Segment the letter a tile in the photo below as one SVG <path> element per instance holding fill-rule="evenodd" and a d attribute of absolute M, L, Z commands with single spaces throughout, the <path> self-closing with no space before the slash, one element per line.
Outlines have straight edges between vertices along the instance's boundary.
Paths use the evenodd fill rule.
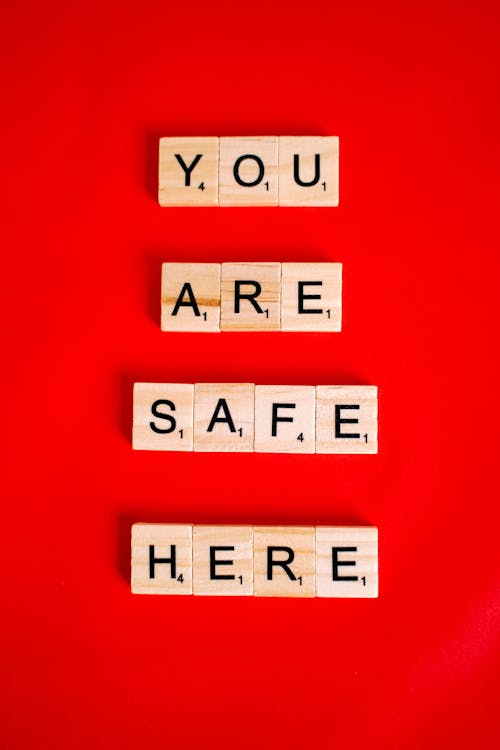
<path fill-rule="evenodd" d="M 162 268 L 161 313 L 161 330 L 172 332 L 220 332 L 220 285 L 221 265 L 216 263 L 163 263 Z"/>
<path fill-rule="evenodd" d="M 194 431 L 194 451 L 223 452 L 252 452 L 254 437 L 254 385 L 245 383 L 224 383 L 220 384 L 208 383 L 195 384 Z"/>

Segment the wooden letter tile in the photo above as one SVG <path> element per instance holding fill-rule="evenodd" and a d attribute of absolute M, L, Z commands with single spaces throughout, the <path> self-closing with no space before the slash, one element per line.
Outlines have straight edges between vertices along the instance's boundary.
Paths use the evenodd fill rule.
<path fill-rule="evenodd" d="M 341 330 L 342 294 L 342 263 L 282 263 L 282 290 L 281 331 L 335 332 Z"/>
<path fill-rule="evenodd" d="M 192 594 L 192 525 L 150 524 L 137 523 L 132 526 L 132 552 L 131 583 L 132 593 L 141 594 Z"/>
<path fill-rule="evenodd" d="M 316 386 L 316 453 L 352 454 L 357 453 L 377 453 L 377 386 Z"/>
<path fill-rule="evenodd" d="M 221 295 L 221 330 L 226 331 L 276 331 L 280 329 L 281 270 L 281 263 L 222 263 Z"/>
<path fill-rule="evenodd" d="M 199 525 L 193 527 L 193 594 L 200 595 L 249 596 L 253 595 L 253 526 L 217 526 Z"/>
<path fill-rule="evenodd" d="M 284 206 L 338 206 L 339 200 L 339 138 L 335 136 L 327 137 L 301 137 L 279 136 L 279 205 Z"/>
<path fill-rule="evenodd" d="M 256 452 L 293 453 L 315 453 L 315 386 L 255 386 L 255 440 L 254 444 Z"/>
<path fill-rule="evenodd" d="M 255 206 L 278 205 L 278 137 L 221 137 L 220 142 L 219 183 L 219 201 L 221 206 Z"/>
<path fill-rule="evenodd" d="M 171 384 L 135 383 L 133 401 L 133 434 L 132 443 L 134 449 L 149 450 L 180 451 L 193 451 L 193 384 Z"/>
<path fill-rule="evenodd" d="M 194 451 L 203 451 L 224 452 L 228 451 L 239 452 L 253 452 L 254 428 L 254 385 L 245 383 L 225 383 L 219 384 L 207 383 L 195 384 L 194 433 Z"/>
<path fill-rule="evenodd" d="M 314 527 L 254 527 L 254 596 L 315 597 L 315 532 Z"/>
<path fill-rule="evenodd" d="M 374 598 L 378 596 L 378 530 L 374 527 L 316 527 L 316 596 L 321 597 L 350 597 L 357 598 L 368 597 Z"/>
<path fill-rule="evenodd" d="M 212 206 L 218 204 L 218 171 L 219 137 L 166 137 L 160 139 L 159 156 L 159 203 L 163 206 Z"/>
<path fill-rule="evenodd" d="M 221 265 L 214 263 L 163 263 L 162 268 L 161 314 L 161 330 L 166 331 L 199 332 L 220 332 L 220 285 Z"/>

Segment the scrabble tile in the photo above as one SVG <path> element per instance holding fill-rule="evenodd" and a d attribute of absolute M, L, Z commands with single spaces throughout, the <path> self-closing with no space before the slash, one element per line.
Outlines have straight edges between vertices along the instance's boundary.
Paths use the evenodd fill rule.
<path fill-rule="evenodd" d="M 369 597 L 373 598 L 378 596 L 378 530 L 374 527 L 316 527 L 316 596 L 321 597 L 351 597 L 356 598 Z"/>
<path fill-rule="evenodd" d="M 357 453 L 377 453 L 377 386 L 316 386 L 316 453 L 352 454 Z"/>
<path fill-rule="evenodd" d="M 253 526 L 197 525 L 193 529 L 193 594 L 200 595 L 248 596 L 253 595 Z"/>
<path fill-rule="evenodd" d="M 163 206 L 212 206 L 218 204 L 218 171 L 219 137 L 166 137 L 160 139 L 159 154 L 159 203 Z"/>
<path fill-rule="evenodd" d="M 316 136 L 302 137 L 279 136 L 279 206 L 338 206 L 339 200 L 339 138 L 335 136 L 323 137 Z"/>
<path fill-rule="evenodd" d="M 220 332 L 220 287 L 221 265 L 216 263 L 163 263 L 162 268 L 161 313 L 161 330 L 166 331 L 199 332 Z"/>
<path fill-rule="evenodd" d="M 315 597 L 315 532 L 314 527 L 254 527 L 254 596 L 311 597 Z"/>
<path fill-rule="evenodd" d="M 261 206 L 278 204 L 278 137 L 221 137 L 220 142 L 219 179 L 219 202 L 221 206 Z"/>
<path fill-rule="evenodd" d="M 132 593 L 141 594 L 178 594 L 185 595 L 192 594 L 192 525 L 158 524 L 147 524 L 137 523 L 132 526 L 132 552 L 131 583 Z"/>
<path fill-rule="evenodd" d="M 256 452 L 293 453 L 315 453 L 315 386 L 282 386 L 256 385 L 255 390 L 255 437 L 254 446 Z"/>
<path fill-rule="evenodd" d="M 132 440 L 133 448 L 142 450 L 193 451 L 193 395 L 194 389 L 192 384 L 173 384 L 135 383 L 133 399 L 133 435 Z"/>
<path fill-rule="evenodd" d="M 254 428 L 254 385 L 246 383 L 202 383 L 195 384 L 194 397 L 195 401 L 194 416 L 194 451 L 229 452 L 253 452 Z"/>
<path fill-rule="evenodd" d="M 221 330 L 226 331 L 276 331 L 280 329 L 281 273 L 281 263 L 223 263 L 221 281 Z"/>
<path fill-rule="evenodd" d="M 342 263 L 282 263 L 282 280 L 281 330 L 285 331 L 334 332 L 341 330 L 342 297 Z"/>

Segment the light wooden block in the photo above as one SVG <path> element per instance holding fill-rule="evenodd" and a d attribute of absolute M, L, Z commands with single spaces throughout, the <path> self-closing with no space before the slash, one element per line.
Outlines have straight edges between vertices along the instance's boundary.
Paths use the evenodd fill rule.
<path fill-rule="evenodd" d="M 254 385 L 246 383 L 203 383 L 195 384 L 194 395 L 194 451 L 223 452 L 253 452 L 254 430 Z"/>
<path fill-rule="evenodd" d="M 204 332 L 220 332 L 220 287 L 221 265 L 216 263 L 162 263 L 161 313 L 161 331 Z"/>
<path fill-rule="evenodd" d="M 374 598 L 378 596 L 378 530 L 374 527 L 316 527 L 316 596 L 321 597 L 331 597 Z"/>
<path fill-rule="evenodd" d="M 280 327 L 281 277 L 281 263 L 223 263 L 221 279 L 221 330 L 226 331 L 278 331 Z"/>
<path fill-rule="evenodd" d="M 376 454 L 378 449 L 377 432 L 377 413 L 378 409 L 377 386 L 335 386 L 316 386 L 316 453 L 354 454 Z"/>
<path fill-rule="evenodd" d="M 177 384 L 135 383 L 133 398 L 133 433 L 132 440 L 133 448 L 137 450 L 193 451 L 193 400 L 194 388 L 192 384 Z"/>
<path fill-rule="evenodd" d="M 315 527 L 271 527 L 254 527 L 254 596 L 295 597 L 315 597 Z"/>
<path fill-rule="evenodd" d="M 303 137 L 279 136 L 279 206 L 339 206 L 339 138 L 335 136 L 322 137 L 316 136 Z"/>
<path fill-rule="evenodd" d="M 137 523 L 132 526 L 132 550 L 131 583 L 132 594 L 176 594 L 185 595 L 192 594 L 192 525 L 158 524 L 147 524 Z"/>
<path fill-rule="evenodd" d="M 159 202 L 161 206 L 213 206 L 218 204 L 218 175 L 219 137 L 166 137 L 160 139 L 159 152 Z"/>
<path fill-rule="evenodd" d="M 256 452 L 289 453 L 315 453 L 315 386 L 282 386 L 256 385 L 255 390 L 255 437 L 254 446 Z"/>
<path fill-rule="evenodd" d="M 221 206 L 261 206 L 278 204 L 278 137 L 220 137 L 219 180 L 219 202 Z"/>
<path fill-rule="evenodd" d="M 283 263 L 281 271 L 281 331 L 333 332 L 341 331 L 342 303 L 342 263 Z"/>
<path fill-rule="evenodd" d="M 253 526 L 220 526 L 196 525 L 193 529 L 193 594 L 198 595 L 248 596 L 253 595 Z"/>

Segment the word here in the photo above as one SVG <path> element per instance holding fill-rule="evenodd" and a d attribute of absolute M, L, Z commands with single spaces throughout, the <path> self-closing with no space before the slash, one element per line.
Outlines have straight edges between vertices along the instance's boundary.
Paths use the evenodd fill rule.
<path fill-rule="evenodd" d="M 161 329 L 167 332 L 271 331 L 337 332 L 341 330 L 342 300 L 342 263 L 285 263 L 275 262 L 253 263 L 167 263 L 162 264 L 161 313 Z"/>
<path fill-rule="evenodd" d="M 378 531 L 376 527 L 277 526 L 183 525 L 135 523 L 132 528 L 131 593 L 142 594 L 284 597 L 373 598 L 378 597 Z"/>
<path fill-rule="evenodd" d="M 249 383 L 199 383 L 195 384 L 151 383 L 135 383 L 133 399 L 133 449 L 141 450 L 218 452 L 312 453 L 335 454 L 377 454 L 377 388 L 373 386 L 336 386 L 256 385 Z"/>
<path fill-rule="evenodd" d="M 259 136 L 251 137 L 165 137 L 159 140 L 159 204 L 165 206 L 339 206 L 339 138 L 335 136 Z"/>

